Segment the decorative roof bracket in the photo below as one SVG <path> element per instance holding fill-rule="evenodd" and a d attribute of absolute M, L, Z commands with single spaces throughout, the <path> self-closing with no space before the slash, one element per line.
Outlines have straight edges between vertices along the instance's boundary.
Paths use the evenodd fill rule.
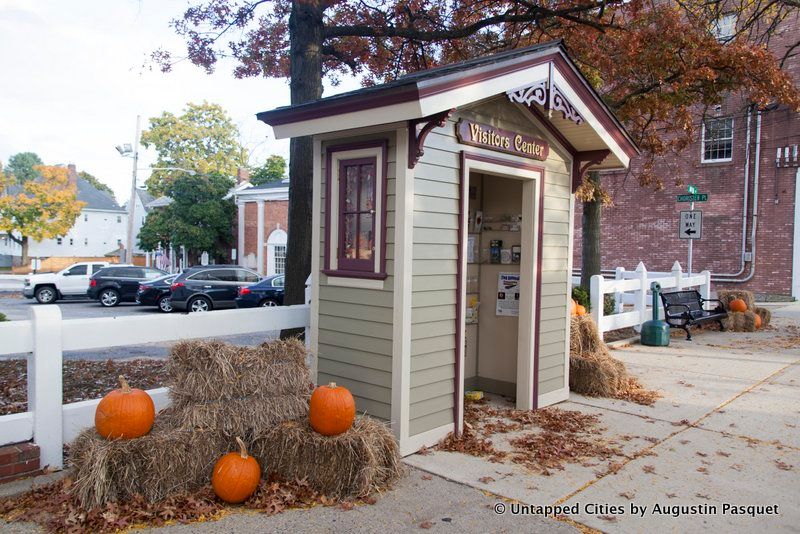
<path fill-rule="evenodd" d="M 575 153 L 573 158 L 572 173 L 572 190 L 573 192 L 581 185 L 583 177 L 590 165 L 595 165 L 600 163 L 612 152 L 606 148 L 601 150 L 595 150 L 579 152 Z"/>
<path fill-rule="evenodd" d="M 454 108 L 442 112 L 418 119 L 408 120 L 408 168 L 412 170 L 424 154 L 424 150 L 423 146 L 426 136 L 436 127 L 443 127 L 448 119 L 455 110 Z M 423 127 L 417 132 L 417 126 L 424 123 Z"/>
<path fill-rule="evenodd" d="M 565 119 L 570 120 L 579 125 L 583 123 L 584 119 L 568 99 L 564 93 L 554 81 L 554 65 L 551 61 L 549 65 L 549 73 L 546 79 L 539 80 L 530 85 L 508 91 L 506 94 L 510 101 L 523 104 L 531 108 L 535 103 L 543 106 L 548 112 L 548 116 L 551 116 L 552 111 L 560 111 Z"/>

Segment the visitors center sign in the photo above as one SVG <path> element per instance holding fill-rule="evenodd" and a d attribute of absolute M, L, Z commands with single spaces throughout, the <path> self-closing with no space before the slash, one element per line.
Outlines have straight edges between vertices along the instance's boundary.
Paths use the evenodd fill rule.
<path fill-rule="evenodd" d="M 547 159 L 549 152 L 549 144 L 544 140 L 516 132 L 502 129 L 468 120 L 460 119 L 456 126 L 457 137 L 460 143 L 475 146 L 543 161 Z"/>

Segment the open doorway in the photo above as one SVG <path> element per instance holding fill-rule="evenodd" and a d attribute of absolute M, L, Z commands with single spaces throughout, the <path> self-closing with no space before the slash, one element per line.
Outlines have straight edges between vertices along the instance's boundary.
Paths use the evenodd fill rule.
<path fill-rule="evenodd" d="M 519 410 L 536 408 L 536 360 L 538 337 L 538 296 L 540 265 L 540 203 L 543 172 L 538 168 L 508 164 L 502 160 L 490 161 L 482 157 L 473 162 L 465 154 L 463 171 L 462 228 L 461 288 L 462 342 L 461 372 L 459 378 L 459 429 L 463 421 L 463 391 L 478 390 L 514 399 Z"/>

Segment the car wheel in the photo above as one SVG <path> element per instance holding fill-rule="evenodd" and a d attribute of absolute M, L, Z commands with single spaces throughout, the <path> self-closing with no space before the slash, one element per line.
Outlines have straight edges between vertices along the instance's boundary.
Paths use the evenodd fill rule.
<path fill-rule="evenodd" d="M 101 292 L 99 296 L 99 300 L 102 306 L 107 307 L 113 307 L 119 304 L 120 299 L 119 294 L 116 290 L 112 289 L 106 289 Z"/>
<path fill-rule="evenodd" d="M 275 307 L 280 305 L 277 301 L 271 299 L 267 299 L 263 301 L 260 304 L 261 307 Z"/>
<path fill-rule="evenodd" d="M 172 306 L 170 297 L 161 297 L 158 302 L 158 307 L 161 312 L 165 313 L 169 313 L 173 311 L 173 307 Z"/>
<path fill-rule="evenodd" d="M 191 312 L 206 312 L 212 310 L 212 305 L 208 298 L 202 297 L 196 297 L 191 300 L 188 305 L 188 310 Z"/>
<path fill-rule="evenodd" d="M 57 299 L 57 295 L 56 291 L 53 287 L 45 286 L 37 289 L 35 293 L 35 297 L 38 303 L 43 304 L 49 304 L 55 302 Z"/>

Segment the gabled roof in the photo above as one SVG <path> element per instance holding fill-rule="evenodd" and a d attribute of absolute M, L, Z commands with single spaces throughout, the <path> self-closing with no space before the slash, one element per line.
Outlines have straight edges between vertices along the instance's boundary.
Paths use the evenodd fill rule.
<path fill-rule="evenodd" d="M 112 195 L 105 191 L 100 190 L 94 187 L 91 183 L 80 177 L 77 177 L 77 187 L 76 196 L 77 200 L 85 203 L 82 209 L 88 209 L 121 212 L 125 212 L 124 208 L 120 207 Z M 24 191 L 23 187 L 17 184 L 9 186 L 6 190 L 6 194 L 11 195 L 16 195 Z"/>
<path fill-rule="evenodd" d="M 575 153 L 608 149 L 612 152 L 603 166 L 626 166 L 639 149 L 624 127 L 580 72 L 569 57 L 561 41 L 553 41 L 413 73 L 388 83 L 360 89 L 294 106 L 286 106 L 256 114 L 258 119 L 272 126 L 277 138 L 297 137 L 353 129 L 380 124 L 390 124 L 429 117 L 453 108 L 460 109 L 487 99 L 523 89 L 543 80 L 556 85 L 581 113 L 581 121 L 573 128 L 555 119 L 550 121 L 569 144 L 575 139 Z"/>
<path fill-rule="evenodd" d="M 153 196 L 145 189 L 136 188 L 136 192 L 138 197 L 145 210 L 145 211 L 149 211 L 148 204 L 155 200 Z"/>
<path fill-rule="evenodd" d="M 173 203 L 175 201 L 171 197 L 164 195 L 161 196 L 145 205 L 148 210 L 154 208 L 165 207 Z"/>

